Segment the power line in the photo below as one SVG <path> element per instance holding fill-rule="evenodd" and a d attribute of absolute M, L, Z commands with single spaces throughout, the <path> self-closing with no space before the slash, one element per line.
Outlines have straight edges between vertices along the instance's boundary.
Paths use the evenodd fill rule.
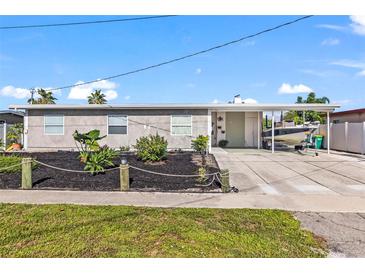
<path fill-rule="evenodd" d="M 71 85 L 48 89 L 45 91 L 52 91 L 65 89 L 89 84 L 98 82 L 112 79 L 117 78 L 144 71 L 162 66 L 183 60 L 189 58 L 202 54 L 221 48 L 255 37 L 284 27 L 306 19 L 314 16 L 310 15 L 308 16 L 304 16 L 294 20 L 263 30 L 253 34 L 242 37 L 238 39 L 234 40 L 221 44 L 215 46 L 210 48 L 193 53 L 180 57 L 149 66 L 119 74 L 98 79 Z"/>
<path fill-rule="evenodd" d="M 97 24 L 108 23 L 119 22 L 134 21 L 143 20 L 156 19 L 161 18 L 174 17 L 178 15 L 161 15 L 163 16 L 158 16 L 138 17 L 128 18 L 118 19 L 104 20 L 90 21 L 76 22 L 62 23 L 46 24 L 28 25 L 8 26 L 0 26 L 0 30 L 15 29 L 36 28 L 53 27 L 72 26 L 76 25 Z"/>

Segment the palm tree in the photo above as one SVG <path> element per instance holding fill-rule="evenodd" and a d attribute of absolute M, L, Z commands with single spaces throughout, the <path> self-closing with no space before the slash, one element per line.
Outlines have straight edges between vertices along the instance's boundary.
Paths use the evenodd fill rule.
<path fill-rule="evenodd" d="M 329 98 L 324 96 L 324 97 L 317 98 L 315 92 L 309 92 L 306 99 L 304 99 L 300 96 L 297 97 L 297 99 L 296 103 L 299 104 L 323 104 L 330 103 L 330 102 Z M 292 120 L 297 124 L 302 124 L 303 122 L 303 112 L 301 111 L 290 111 L 285 114 L 284 120 Z M 306 111 L 305 114 L 305 120 L 310 122 L 319 121 L 322 123 L 324 122 L 324 119 L 321 114 L 315 111 Z"/>
<path fill-rule="evenodd" d="M 91 93 L 89 97 L 88 95 L 88 103 L 91 104 L 106 104 L 107 102 L 107 100 L 105 98 L 105 94 L 102 93 L 100 89 L 98 90 L 93 90 L 95 91 Z"/>
<path fill-rule="evenodd" d="M 39 89 L 37 89 L 36 92 L 40 97 L 36 99 L 32 97 L 28 101 L 29 104 L 55 104 L 55 101 L 58 99 L 54 97 L 52 92 L 51 91 L 47 91 L 41 88 Z"/>

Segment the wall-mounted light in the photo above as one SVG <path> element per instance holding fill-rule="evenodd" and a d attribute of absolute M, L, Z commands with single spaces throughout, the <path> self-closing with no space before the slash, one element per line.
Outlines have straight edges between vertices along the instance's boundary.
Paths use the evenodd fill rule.
<path fill-rule="evenodd" d="M 221 133 L 224 134 L 225 134 L 225 130 L 222 130 Z"/>
<path fill-rule="evenodd" d="M 219 116 L 218 119 L 218 121 L 223 121 L 223 117 Z"/>

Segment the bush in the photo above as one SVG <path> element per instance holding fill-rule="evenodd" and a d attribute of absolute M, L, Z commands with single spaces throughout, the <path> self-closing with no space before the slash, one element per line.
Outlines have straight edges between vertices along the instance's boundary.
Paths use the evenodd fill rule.
<path fill-rule="evenodd" d="M 126 145 L 128 146 L 121 146 L 120 149 L 121 152 L 129 152 L 130 150 L 130 146 Z"/>
<path fill-rule="evenodd" d="M 9 156 L 1 155 L 0 156 L 0 173 L 10 173 L 21 172 L 22 168 L 22 166 L 20 165 L 10 168 L 2 170 L 4 168 L 19 164 L 22 162 L 22 157 L 21 157 L 14 155 Z M 32 165 L 33 170 L 37 165 L 37 164 L 33 162 Z"/>
<path fill-rule="evenodd" d="M 92 174 L 96 174 L 100 172 L 103 172 L 105 168 L 109 167 L 114 166 L 113 160 L 120 154 L 114 149 L 110 148 L 106 145 L 101 148 L 98 142 L 107 136 L 100 136 L 100 131 L 95 129 L 86 133 L 80 133 L 76 130 L 73 135 L 75 142 L 80 154 L 79 157 L 81 162 L 85 163 L 84 171 L 92 171 Z"/>
<path fill-rule="evenodd" d="M 134 146 L 137 152 L 137 156 L 140 160 L 147 161 L 151 161 L 153 162 L 160 161 L 166 158 L 167 154 L 167 147 L 168 143 L 167 142 L 164 138 L 157 134 L 156 135 L 152 135 L 146 136 L 139 138 Z"/>
<path fill-rule="evenodd" d="M 219 147 L 226 147 L 228 143 L 228 141 L 226 140 L 220 140 L 218 144 Z"/>
<path fill-rule="evenodd" d="M 113 160 L 120 154 L 115 150 L 107 146 L 103 146 L 97 151 L 90 153 L 85 157 L 87 157 L 84 170 L 87 171 L 91 171 L 93 175 L 94 174 L 101 172 L 103 172 L 105 168 L 114 166 Z"/>
<path fill-rule="evenodd" d="M 192 141 L 191 145 L 194 150 L 202 154 L 206 152 L 208 148 L 209 138 L 209 136 L 207 136 L 199 135 L 196 139 L 192 140 Z"/>

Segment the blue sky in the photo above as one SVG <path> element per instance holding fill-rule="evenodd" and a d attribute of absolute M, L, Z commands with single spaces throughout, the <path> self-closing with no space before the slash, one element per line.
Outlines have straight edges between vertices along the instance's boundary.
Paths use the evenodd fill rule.
<path fill-rule="evenodd" d="M 86 103 L 85 97 L 94 88 L 102 88 L 107 95 L 110 103 L 195 103 L 226 102 L 239 93 L 244 98 L 252 98 L 261 103 L 293 103 L 298 95 L 304 96 L 312 89 L 319 96 L 328 96 L 332 102 L 340 103 L 346 109 L 365 107 L 365 19 L 360 17 L 338 16 L 316 16 L 285 28 L 221 49 L 176 63 L 155 69 L 74 90 L 67 89 L 56 93 L 57 103 L 74 104 Z M 0 30 L 0 109 L 5 109 L 10 104 L 20 104 L 26 102 L 28 95 L 26 89 L 32 87 L 56 87 L 96 79 L 150 65 L 213 46 L 297 18 L 297 16 L 179 16 L 169 18 L 130 22 L 66 27 L 10 30 Z M 0 16 L 0 26 L 16 25 L 39 24 L 121 18 L 121 16 Z"/>

